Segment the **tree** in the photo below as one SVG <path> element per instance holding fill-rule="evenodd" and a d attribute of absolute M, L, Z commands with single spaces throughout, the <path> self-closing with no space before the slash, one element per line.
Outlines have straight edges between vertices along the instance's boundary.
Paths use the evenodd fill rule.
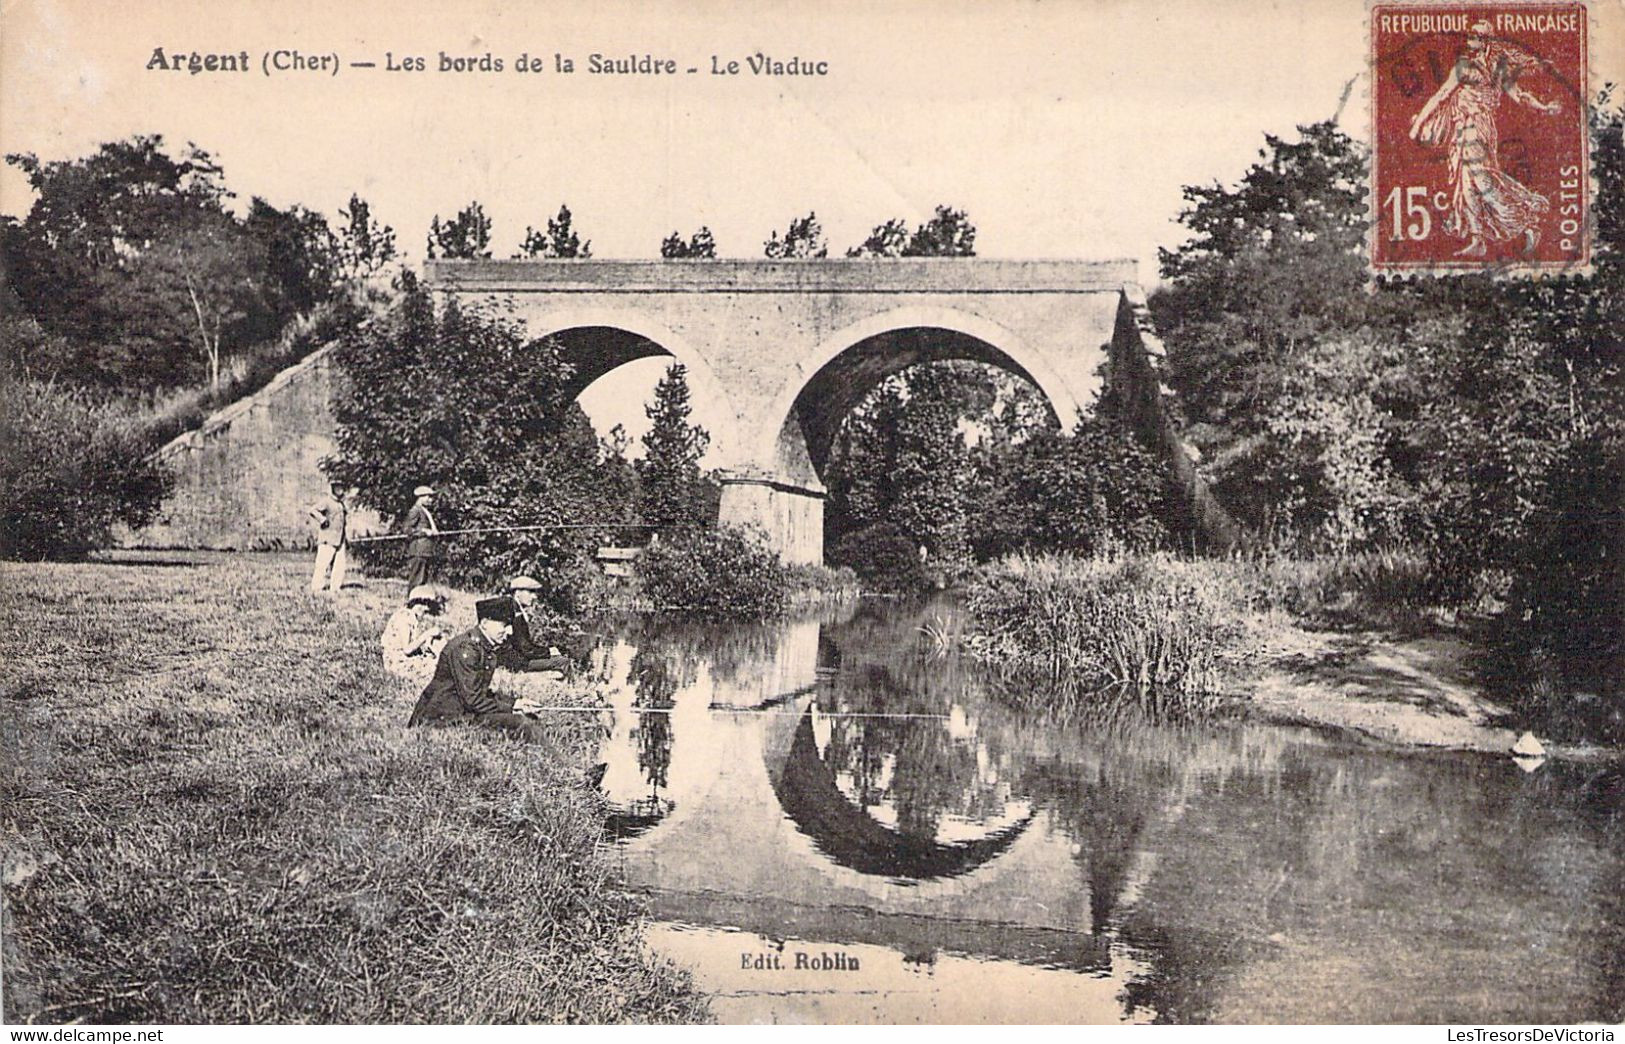
<path fill-rule="evenodd" d="M 441 492 L 438 514 L 462 527 L 510 527 L 569 523 L 570 527 L 474 534 L 446 544 L 447 575 L 459 582 L 488 586 L 513 573 L 533 573 L 559 589 L 547 593 L 558 600 L 576 596 L 591 571 L 591 551 L 636 519 L 636 504 L 624 502 L 624 485 L 611 469 L 600 469 L 600 443 L 573 396 L 572 370 L 555 341 L 529 339 L 518 324 L 502 316 L 448 302 L 438 311 L 422 283 L 406 272 L 398 304 L 376 322 L 348 333 L 334 352 L 344 381 L 334 402 L 338 452 L 325 466 L 330 476 L 357 489 L 360 501 L 394 518 L 410 506 L 412 488 L 427 481 Z"/>
<path fill-rule="evenodd" d="M 427 241 L 427 258 L 466 259 L 490 259 L 491 221 L 485 214 L 481 205 L 476 201 L 469 204 L 454 218 L 443 223 L 438 214 L 433 218 Z"/>
<path fill-rule="evenodd" d="M 355 193 L 351 195 L 348 205 L 339 212 L 343 223 L 338 239 L 338 259 L 340 267 L 349 279 L 355 282 L 364 282 L 377 274 L 398 258 L 394 228 L 373 218 L 369 204 Z"/>
<path fill-rule="evenodd" d="M 932 219 L 918 226 L 911 235 L 903 219 L 892 219 L 875 227 L 865 242 L 846 251 L 849 258 L 867 257 L 884 258 L 911 257 L 973 257 L 976 230 L 965 211 L 957 210 L 945 205 L 937 205 Z"/>
<path fill-rule="evenodd" d="M 187 296 L 158 293 L 146 281 L 164 267 L 148 254 L 169 252 L 186 239 L 216 240 L 235 236 L 241 227 L 223 208 L 230 195 L 219 166 L 208 153 L 193 144 L 171 157 L 160 136 L 142 136 L 102 145 L 94 154 L 80 159 L 43 163 L 31 154 L 12 154 L 7 160 L 24 173 L 37 195 L 26 219 L 6 236 L 6 271 L 23 309 L 74 353 L 60 369 L 77 379 L 141 385 L 176 383 L 194 376 L 195 328 Z M 227 340 L 248 335 L 268 321 L 262 301 L 246 322 L 220 334 Z M 253 261 L 264 268 L 263 253 Z"/>
<path fill-rule="evenodd" d="M 308 315 L 315 306 L 331 298 L 339 280 L 340 260 L 339 242 L 322 215 L 297 204 L 283 212 L 256 195 L 244 223 L 246 231 L 259 245 L 265 259 L 266 292 L 277 313 Z"/>
<path fill-rule="evenodd" d="M 827 258 L 828 250 L 821 225 L 812 211 L 805 217 L 792 220 L 783 238 L 775 231 L 764 244 L 764 256 L 771 259 Z"/>
<path fill-rule="evenodd" d="M 846 257 L 893 258 L 902 257 L 909 242 L 909 234 L 906 223 L 901 219 L 891 219 L 880 225 L 876 226 L 864 243 L 848 249 Z"/>
<path fill-rule="evenodd" d="M 1172 284 L 1153 298 L 1153 311 L 1168 347 L 1171 383 L 1177 392 L 1186 434 L 1202 453 L 1204 471 L 1223 501 L 1257 527 L 1285 522 L 1291 530 L 1322 532 L 1321 491 L 1302 490 L 1295 507 L 1280 503 L 1278 481 L 1286 471 L 1337 469 L 1335 459 L 1295 463 L 1279 460 L 1282 400 L 1293 399 L 1299 420 L 1335 407 L 1331 400 L 1344 391 L 1336 381 L 1304 384 L 1302 374 L 1311 365 L 1325 376 L 1361 369 L 1364 360 L 1327 358 L 1339 349 L 1358 356 L 1371 350 L 1373 337 L 1350 337 L 1378 313 L 1364 287 L 1366 277 L 1362 251 L 1367 222 L 1364 151 L 1330 121 L 1302 127 L 1296 143 L 1268 134 L 1260 158 L 1231 189 L 1219 184 L 1186 187 L 1185 198 L 1192 204 L 1180 217 L 1193 233 L 1178 249 L 1160 251 L 1162 273 Z M 1363 447 L 1372 438 L 1385 448 L 1398 437 L 1381 409 L 1359 421 L 1376 426 L 1346 444 Z M 1421 389 L 1407 386 L 1402 373 L 1370 377 L 1388 393 L 1406 397 Z M 1273 466 L 1262 457 L 1276 452 Z M 1305 452 L 1320 452 L 1304 441 Z"/>
<path fill-rule="evenodd" d="M 662 259 L 716 259 L 716 246 L 714 238 L 708 227 L 702 226 L 685 242 L 678 231 L 674 231 L 662 242 L 660 251 Z"/>
<path fill-rule="evenodd" d="M 967 430 L 992 409 L 996 386 L 988 368 L 977 363 L 955 362 L 912 366 L 884 380 L 843 421 L 832 446 L 824 478 L 830 491 L 826 516 L 826 547 L 833 551 L 843 546 L 848 535 L 878 526 L 888 526 L 907 537 L 915 548 L 924 547 L 933 562 L 952 575 L 968 566 L 971 558 L 970 521 L 977 481 Z"/>
<path fill-rule="evenodd" d="M 139 278 L 131 286 L 132 292 L 149 297 L 165 311 L 187 315 L 191 337 L 207 367 L 210 388 L 219 388 L 223 341 L 229 330 L 249 317 L 263 303 L 261 281 L 264 260 L 256 256 L 252 239 L 228 217 L 223 216 L 176 232 L 148 246 L 134 269 Z"/>
<path fill-rule="evenodd" d="M 532 227 L 527 227 L 525 238 L 514 258 L 587 259 L 591 257 L 590 241 L 583 241 L 573 229 L 572 213 L 566 205 L 562 205 L 556 217 L 548 219 L 545 235 Z"/>
<path fill-rule="evenodd" d="M 717 500 L 716 488 L 703 474 L 699 465 L 709 443 L 709 434 L 702 428 L 690 423 L 691 405 L 685 365 L 673 362 L 656 386 L 653 401 L 644 409 L 652 425 L 643 437 L 644 456 L 638 465 L 644 522 L 648 525 L 702 527 L 715 523 Z"/>

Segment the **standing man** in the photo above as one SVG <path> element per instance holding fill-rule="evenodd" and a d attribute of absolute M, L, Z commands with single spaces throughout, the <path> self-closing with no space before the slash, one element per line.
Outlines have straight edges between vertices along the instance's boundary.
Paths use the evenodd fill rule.
<path fill-rule="evenodd" d="M 440 532 L 430 509 L 435 497 L 435 489 L 426 485 L 420 485 L 414 491 L 415 501 L 405 517 L 403 530 L 413 535 L 407 547 L 408 564 L 407 581 L 408 592 L 431 582 L 437 550 L 433 537 Z"/>
<path fill-rule="evenodd" d="M 434 675 L 418 699 L 407 725 L 426 725 L 472 724 L 505 730 L 527 740 L 537 738 L 537 725 L 513 710 L 513 700 L 491 692 L 491 680 L 497 665 L 496 651 L 511 635 L 515 604 L 507 597 L 482 599 L 476 603 L 477 626 L 454 636 L 440 653 Z"/>
<path fill-rule="evenodd" d="M 342 588 L 347 566 L 347 540 L 346 535 L 347 511 L 341 497 L 341 486 L 336 482 L 329 482 L 329 494 L 311 506 L 307 512 L 307 518 L 316 547 L 316 555 L 309 590 L 314 594 L 320 593 L 329 586 L 335 594 Z"/>

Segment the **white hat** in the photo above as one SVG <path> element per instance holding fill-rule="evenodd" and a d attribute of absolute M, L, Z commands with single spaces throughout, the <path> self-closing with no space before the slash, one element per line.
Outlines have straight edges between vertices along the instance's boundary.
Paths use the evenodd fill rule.
<path fill-rule="evenodd" d="M 409 606 L 415 602 L 434 603 L 441 600 L 441 594 L 436 588 L 430 585 L 417 585 L 410 590 L 406 601 Z"/>
<path fill-rule="evenodd" d="M 425 485 L 420 485 L 413 490 L 413 495 L 418 497 L 430 495 L 434 495 L 435 491 L 432 487 Z"/>
<path fill-rule="evenodd" d="M 509 582 L 508 586 L 511 591 L 517 591 L 524 590 L 535 591 L 540 590 L 542 585 L 532 577 L 522 575 L 513 577 Z"/>

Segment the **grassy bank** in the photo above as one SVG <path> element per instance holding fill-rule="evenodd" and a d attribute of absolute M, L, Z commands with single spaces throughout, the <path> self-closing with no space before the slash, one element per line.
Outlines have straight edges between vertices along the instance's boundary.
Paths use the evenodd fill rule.
<path fill-rule="evenodd" d="M 643 952 L 636 910 L 610 887 L 597 842 L 600 811 L 580 781 L 589 741 L 582 725 L 561 720 L 538 747 L 470 730 L 405 730 L 413 688 L 381 672 L 376 645 L 382 619 L 305 596 L 303 558 L 256 556 L 145 556 L 128 562 L 0 567 L 0 655 L 9 666 L 0 701 L 5 770 L 0 778 L 0 828 L 5 838 L 5 1014 L 9 1021 L 281 1022 L 688 1021 L 705 1015 L 686 977 Z"/>
<path fill-rule="evenodd" d="M 1126 692 L 1167 702 L 1167 709 L 1197 709 L 1211 705 L 1216 692 L 1238 690 L 1267 664 L 1270 649 L 1304 650 L 1306 631 L 1330 627 L 1415 631 L 1438 623 L 1438 612 L 1428 599 L 1429 579 L 1424 563 L 1402 553 L 1380 553 L 1309 559 L 1251 557 L 1220 560 L 1187 560 L 1168 555 L 1016 556 L 983 568 L 971 582 L 968 604 L 976 623 L 965 644 L 973 653 L 1024 684 L 1011 689 L 1029 693 L 1037 682 L 1044 700 L 1086 704 L 1103 691 Z"/>

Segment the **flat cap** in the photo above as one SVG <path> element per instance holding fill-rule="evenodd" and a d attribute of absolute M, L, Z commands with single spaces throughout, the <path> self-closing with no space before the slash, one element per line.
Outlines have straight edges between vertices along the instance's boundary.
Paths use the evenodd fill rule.
<path fill-rule="evenodd" d="M 428 485 L 420 485 L 413 490 L 413 496 L 420 496 L 433 495 L 436 491 Z"/>
<path fill-rule="evenodd" d="M 477 618 L 482 621 L 487 620 L 494 620 L 506 623 L 511 625 L 514 621 L 515 609 L 514 603 L 507 597 L 498 597 L 479 600 L 475 606 Z"/>
<path fill-rule="evenodd" d="M 522 575 L 513 577 L 509 582 L 508 586 L 510 591 L 518 591 L 523 590 L 536 591 L 541 589 L 541 584 L 534 578 Z"/>

